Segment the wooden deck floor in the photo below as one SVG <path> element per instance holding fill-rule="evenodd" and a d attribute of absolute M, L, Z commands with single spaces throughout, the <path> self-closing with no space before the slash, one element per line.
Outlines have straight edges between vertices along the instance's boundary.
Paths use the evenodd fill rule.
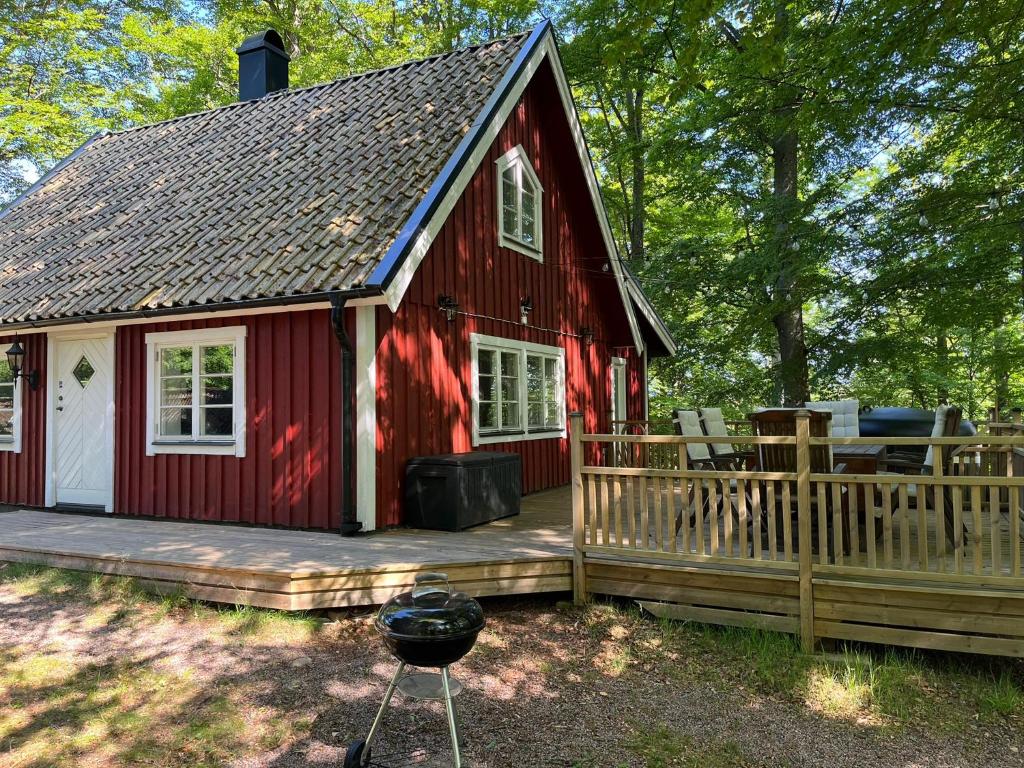
<path fill-rule="evenodd" d="M 524 497 L 521 515 L 456 533 L 415 530 L 389 531 L 348 538 L 328 533 L 67 514 L 34 510 L 16 510 L 0 513 L 0 560 L 38 563 L 81 570 L 134 576 L 153 587 L 167 591 L 182 589 L 191 597 L 219 602 L 296 610 L 378 604 L 411 584 L 417 572 L 440 570 L 447 572 L 457 588 L 476 596 L 563 591 L 571 590 L 572 556 L 570 489 L 560 488 Z"/>

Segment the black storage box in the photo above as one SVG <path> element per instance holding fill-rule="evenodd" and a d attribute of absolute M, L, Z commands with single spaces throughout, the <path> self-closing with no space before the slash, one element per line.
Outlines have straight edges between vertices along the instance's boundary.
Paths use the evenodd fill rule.
<path fill-rule="evenodd" d="M 456 531 L 520 513 L 521 492 L 521 463 L 519 454 L 477 451 L 465 453 L 412 458 L 406 466 L 405 512 L 407 525 L 420 528 Z"/>

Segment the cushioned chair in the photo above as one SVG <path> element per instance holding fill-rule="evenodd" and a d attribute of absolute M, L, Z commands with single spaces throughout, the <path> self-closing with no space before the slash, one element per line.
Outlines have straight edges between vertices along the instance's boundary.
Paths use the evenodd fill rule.
<path fill-rule="evenodd" d="M 716 456 L 712 454 L 707 443 L 687 443 L 687 468 L 692 470 L 709 471 L 725 471 L 742 469 L 742 465 L 735 456 Z M 675 410 L 673 419 L 678 434 L 687 437 L 707 437 L 701 427 L 700 419 L 697 412 L 692 410 Z M 702 511 L 702 520 L 710 512 L 709 503 L 710 494 L 704 494 L 704 507 Z M 730 491 L 736 494 L 738 486 L 734 479 L 729 481 Z M 725 501 L 719 496 L 716 506 L 716 511 L 721 512 Z M 680 530 L 682 523 L 682 513 L 677 516 L 676 529 Z M 701 485 L 710 490 L 710 480 L 703 480 Z M 695 512 L 691 516 L 691 524 L 693 519 Z"/>
<path fill-rule="evenodd" d="M 828 411 L 832 414 L 831 425 L 833 437 L 860 437 L 859 430 L 859 400 L 853 399 L 846 400 L 831 401 L 806 402 L 805 407 L 811 410 L 820 411 Z"/>
<path fill-rule="evenodd" d="M 955 474 L 955 458 L 964 451 L 965 446 L 941 446 L 937 456 L 935 446 L 929 445 L 923 460 L 914 454 L 894 453 L 885 460 L 886 471 L 879 471 L 880 475 L 931 475 L 936 460 L 941 460 L 944 472 L 947 476 Z M 936 410 L 931 437 L 955 437 L 959 432 L 963 411 L 956 406 L 940 405 Z M 967 538 L 966 525 L 962 527 L 960 539 L 956 535 L 951 493 L 944 493 L 943 498 L 943 512 L 947 542 L 958 548 L 964 546 Z M 918 494 L 923 494 L 926 505 L 936 512 L 934 486 L 909 482 L 906 486 L 910 506 L 915 507 Z M 879 493 L 892 493 L 894 508 L 898 507 L 897 489 L 884 484 L 877 484 Z"/>
<path fill-rule="evenodd" d="M 698 411 L 701 425 L 706 436 L 730 438 L 723 412 L 720 408 L 703 408 Z M 742 452 L 737 452 L 735 446 L 730 442 L 710 443 L 710 451 L 717 457 L 726 457 L 737 459 L 741 457 Z"/>

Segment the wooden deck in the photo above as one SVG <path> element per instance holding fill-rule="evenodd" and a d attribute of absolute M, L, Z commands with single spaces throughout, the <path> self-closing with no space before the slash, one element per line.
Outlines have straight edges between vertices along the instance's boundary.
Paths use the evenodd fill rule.
<path fill-rule="evenodd" d="M 444 570 L 458 589 L 475 596 L 567 591 L 572 590 L 572 539 L 569 489 L 561 488 L 524 497 L 521 515 L 457 533 L 416 530 L 395 530 L 347 538 L 336 534 L 130 518 L 77 515 L 33 510 L 16 510 L 0 513 L 0 559 L 136 577 L 148 586 L 164 592 L 183 589 L 187 596 L 217 602 L 293 610 L 374 605 L 411 586 L 416 572 Z"/>

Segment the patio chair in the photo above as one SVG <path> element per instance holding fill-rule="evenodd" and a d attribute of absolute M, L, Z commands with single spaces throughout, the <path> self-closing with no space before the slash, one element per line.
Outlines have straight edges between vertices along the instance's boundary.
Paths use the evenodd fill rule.
<path fill-rule="evenodd" d="M 860 403 L 856 398 L 836 401 L 810 401 L 805 403 L 805 407 L 810 410 L 831 412 L 832 416 L 831 424 L 833 437 L 860 437 L 859 428 L 859 417 Z"/>
<path fill-rule="evenodd" d="M 799 409 L 780 408 L 762 410 L 749 415 L 755 436 L 796 436 L 796 415 Z M 759 471 L 797 473 L 796 445 L 756 445 Z M 843 474 L 846 469 L 845 464 L 834 464 L 831 445 L 810 446 L 810 471 L 815 474 Z M 832 413 L 827 410 L 810 410 L 809 428 L 811 437 L 830 437 Z M 818 537 L 816 533 L 818 522 L 816 493 L 811 495 L 812 513 L 813 546 L 817 546 Z M 790 482 L 791 510 L 795 509 L 798 495 L 795 482 Z M 832 494 L 826 494 L 827 518 L 831 522 L 833 506 Z M 795 514 L 792 519 L 792 541 L 797 542 L 797 519 Z M 842 512 L 844 516 L 848 513 L 846 498 L 846 486 L 842 490 Z M 782 493 L 776 493 L 775 498 L 776 511 L 780 510 L 783 503 Z M 760 499 L 767 499 L 767 483 L 762 481 L 760 491 Z M 785 532 L 781 528 L 776 532 L 777 540 L 781 540 Z M 831 548 L 833 534 L 830 528 L 828 532 L 829 549 Z"/>
<path fill-rule="evenodd" d="M 743 468 L 742 461 L 735 456 L 716 456 L 712 454 L 707 443 L 687 443 L 687 469 L 703 471 L 736 471 Z M 673 419 L 678 434 L 687 437 L 707 437 L 702 429 L 697 411 L 689 410 L 675 410 Z M 701 519 L 705 520 L 710 512 L 710 494 L 705 493 L 704 498 Z M 720 513 L 724 506 L 724 500 L 719 493 L 715 512 Z M 676 517 L 676 531 L 682 528 L 682 510 Z M 729 480 L 730 493 L 736 493 L 738 486 L 735 480 Z M 702 485 L 709 490 L 711 480 L 702 480 Z M 696 509 L 690 514 L 690 523 L 692 524 L 696 515 Z M 734 510 L 734 516 L 739 513 Z"/>
<path fill-rule="evenodd" d="M 923 457 L 918 454 L 904 450 L 894 452 L 888 455 L 883 465 L 888 472 L 916 474 L 930 473 L 934 465 L 934 446 L 929 445 Z M 955 437 L 959 432 L 962 416 L 962 410 L 956 406 L 941 405 L 936 409 L 931 437 Z M 944 455 L 940 458 L 946 467 L 946 455 L 953 446 L 940 446 Z"/>
<path fill-rule="evenodd" d="M 884 463 L 886 470 L 877 473 L 881 475 L 932 475 L 935 460 L 941 461 L 945 475 L 957 474 L 956 458 L 965 450 L 966 446 L 939 446 L 939 452 L 936 458 L 935 446 L 929 445 L 922 461 L 918 455 L 905 452 L 897 452 L 888 457 Z M 955 437 L 959 432 L 963 410 L 954 406 L 940 405 L 936 410 L 935 420 L 931 437 Z M 961 536 L 957 540 L 955 528 L 952 494 L 946 492 L 943 496 L 943 512 L 946 540 L 958 548 L 964 546 L 967 539 L 967 524 L 962 525 Z M 910 483 L 906 485 L 909 506 L 916 507 L 918 495 L 923 493 L 927 508 L 937 513 L 934 486 Z M 885 493 L 887 489 L 892 495 L 892 509 L 898 508 L 897 488 L 879 482 L 877 489 L 879 493 Z"/>
<path fill-rule="evenodd" d="M 722 410 L 718 408 L 703 408 L 698 411 L 700 423 L 706 436 L 711 437 L 720 437 L 729 438 L 730 436 Z M 710 452 L 717 458 L 728 458 L 742 463 L 750 453 L 737 451 L 735 446 L 731 442 L 709 443 Z"/>

